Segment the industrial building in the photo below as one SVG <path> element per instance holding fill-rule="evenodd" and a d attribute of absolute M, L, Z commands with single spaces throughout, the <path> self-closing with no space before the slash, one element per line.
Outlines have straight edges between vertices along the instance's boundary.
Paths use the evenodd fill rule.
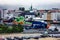
<path fill-rule="evenodd" d="M 31 17 L 35 16 L 36 17 L 40 18 L 39 17 L 43 19 L 43 20 L 54 21 L 55 20 L 56 21 L 60 21 L 60 10 L 35 10 L 35 13 L 29 13 L 28 12 L 29 15 L 27 16 L 29 17 L 30 14 Z M 27 13 L 24 12 L 25 11 L 17 10 L 6 10 L 0 9 L 0 20 L 2 18 L 7 19 L 13 17 L 21 16 L 21 15 L 25 17 Z M 32 14 L 34 15 L 32 16 L 31 14 Z M 37 17 L 36 15 L 37 13 Z M 32 9 L 32 11 L 33 11 L 33 10 Z"/>
<path fill-rule="evenodd" d="M 52 20 L 53 21 L 53 20 L 57 20 L 58 21 L 60 20 L 60 10 L 48 10 L 47 13 L 46 10 L 41 10 L 39 11 L 40 15 L 42 15 L 42 17 L 44 20 Z M 43 14 L 43 15 L 42 14 Z"/>

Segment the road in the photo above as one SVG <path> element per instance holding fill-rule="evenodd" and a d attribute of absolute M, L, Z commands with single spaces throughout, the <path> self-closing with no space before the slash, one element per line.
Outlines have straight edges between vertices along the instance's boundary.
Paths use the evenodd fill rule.
<path fill-rule="evenodd" d="M 42 35 L 39 33 L 27 34 L 18 33 L 14 33 L 12 34 L 0 34 L 0 38 L 3 37 L 1 38 L 12 37 L 10 38 L 17 37 L 22 37 L 22 36 L 27 38 L 28 37 L 34 37 Z M 60 40 L 60 38 L 56 38 L 52 37 L 54 38 L 50 37 L 45 37 L 47 38 L 40 38 L 36 39 L 32 38 L 28 39 L 23 39 L 26 40 L 58 40 L 59 39 Z M 56 35 L 57 35 L 57 34 L 56 33 Z M 59 33 L 59 35 L 60 35 L 60 34 Z"/>

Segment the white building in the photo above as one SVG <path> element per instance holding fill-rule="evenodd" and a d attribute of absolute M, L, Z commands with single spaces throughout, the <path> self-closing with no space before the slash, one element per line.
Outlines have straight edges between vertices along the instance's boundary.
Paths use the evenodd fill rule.
<path fill-rule="evenodd" d="M 27 21 L 31 19 L 29 18 L 35 18 L 35 16 L 34 12 L 29 12 L 25 14 L 25 20 Z"/>
<path fill-rule="evenodd" d="M 53 12 L 51 13 L 44 13 L 44 20 L 60 20 L 60 12 Z"/>
<path fill-rule="evenodd" d="M 50 13 L 48 12 L 44 12 L 43 10 L 43 15 L 41 15 L 44 20 L 60 20 L 60 11 L 58 10 L 57 12 L 55 9 L 54 13 L 52 9 Z M 42 14 L 41 11 L 40 14 Z"/>
<path fill-rule="evenodd" d="M 7 19 L 9 19 L 13 17 L 18 17 L 22 12 L 23 11 L 17 10 L 13 11 L 15 10 L 5 10 L 4 13 L 4 17 L 2 18 Z"/>
<path fill-rule="evenodd" d="M 38 17 L 34 17 L 33 20 L 34 21 L 44 21 L 43 18 Z"/>

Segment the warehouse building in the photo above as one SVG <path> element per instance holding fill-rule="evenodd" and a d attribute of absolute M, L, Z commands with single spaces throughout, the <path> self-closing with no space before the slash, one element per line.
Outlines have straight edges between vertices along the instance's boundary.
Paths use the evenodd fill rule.
<path fill-rule="evenodd" d="M 49 11 L 44 10 L 40 10 L 39 14 L 40 13 L 41 16 L 42 14 L 43 20 L 53 20 L 51 21 L 55 20 L 60 21 L 60 10 L 47 10 Z"/>

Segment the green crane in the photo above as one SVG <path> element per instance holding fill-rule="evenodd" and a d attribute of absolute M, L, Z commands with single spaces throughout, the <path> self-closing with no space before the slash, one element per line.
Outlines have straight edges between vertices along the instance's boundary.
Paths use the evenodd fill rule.
<path fill-rule="evenodd" d="M 22 16 L 18 17 L 16 17 L 14 21 L 21 24 L 33 24 L 30 22 L 25 22 L 25 18 Z"/>

